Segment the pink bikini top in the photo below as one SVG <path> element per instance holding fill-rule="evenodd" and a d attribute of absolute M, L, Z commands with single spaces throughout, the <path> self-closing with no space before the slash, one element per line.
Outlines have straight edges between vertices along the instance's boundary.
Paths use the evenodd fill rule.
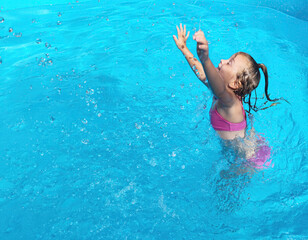
<path fill-rule="evenodd" d="M 213 105 L 214 105 L 211 109 L 209 113 L 210 115 L 210 120 L 212 125 L 215 130 L 222 131 L 239 131 L 245 129 L 247 125 L 246 118 L 245 110 L 244 109 L 242 104 L 242 109 L 244 117 L 244 120 L 241 122 L 237 123 L 233 123 L 226 120 L 218 113 L 214 104 L 214 100 L 216 100 L 216 97 L 213 97 Z"/>

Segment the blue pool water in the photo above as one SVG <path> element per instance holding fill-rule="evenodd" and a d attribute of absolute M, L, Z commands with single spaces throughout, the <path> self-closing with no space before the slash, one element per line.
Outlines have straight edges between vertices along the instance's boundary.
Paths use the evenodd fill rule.
<path fill-rule="evenodd" d="M 33 1 L 23 5 L 0 2 L 0 67 L 1 71 L 0 102 L 2 113 L 0 119 L 0 239 L 256 239 L 308 239 L 308 178 L 307 147 L 308 43 L 307 2 L 302 0 L 303 6 L 288 1 L 291 14 L 277 1 L 272 5 L 258 3 L 205 1 L 102 1 L 57 2 L 51 6 L 48 1 Z M 238 51 L 249 52 L 257 61 L 266 64 L 269 72 L 269 91 L 272 97 L 283 97 L 290 101 L 253 114 L 253 126 L 257 134 L 263 137 L 272 150 L 269 166 L 257 169 L 247 166 L 247 161 L 225 147 L 210 125 L 208 114 L 212 94 L 197 80 L 171 38 L 176 32 L 175 25 L 184 22 L 192 33 L 200 28 L 204 30 L 210 43 L 210 56 L 214 64 Z M 195 44 L 191 37 L 187 44 L 195 55 Z M 264 85 L 262 77 L 258 93 L 262 96 Z"/>

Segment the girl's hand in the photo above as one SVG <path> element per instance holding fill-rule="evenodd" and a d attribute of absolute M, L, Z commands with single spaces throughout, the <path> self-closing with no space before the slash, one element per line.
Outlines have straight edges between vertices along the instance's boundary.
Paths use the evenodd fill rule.
<path fill-rule="evenodd" d="M 184 29 L 182 28 L 182 24 L 180 24 L 180 30 L 176 25 L 178 36 L 178 37 L 177 39 L 175 35 L 173 35 L 173 38 L 177 46 L 181 51 L 186 48 L 186 42 L 189 36 L 189 32 L 190 34 L 189 30 L 186 36 L 186 25 L 184 25 Z"/>
<path fill-rule="evenodd" d="M 208 43 L 205 37 L 203 32 L 200 30 L 194 34 L 193 39 L 197 41 L 197 53 L 202 63 L 203 63 L 209 59 Z"/>

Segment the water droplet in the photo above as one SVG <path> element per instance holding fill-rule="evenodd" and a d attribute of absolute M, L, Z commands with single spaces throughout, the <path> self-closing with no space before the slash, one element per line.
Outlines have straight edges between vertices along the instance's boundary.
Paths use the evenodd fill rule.
<path fill-rule="evenodd" d="M 62 24 L 61 21 L 57 21 L 57 25 L 61 25 Z"/>
<path fill-rule="evenodd" d="M 45 45 L 46 48 L 51 48 L 51 44 L 50 44 L 46 42 Z"/>
<path fill-rule="evenodd" d="M 171 155 L 173 157 L 177 156 L 175 155 L 177 154 L 173 151 Z"/>
<path fill-rule="evenodd" d="M 39 65 L 43 64 L 45 62 L 45 58 L 41 57 L 39 60 Z"/>
<path fill-rule="evenodd" d="M 84 118 L 82 121 L 83 124 L 87 124 L 89 122 Z"/>
<path fill-rule="evenodd" d="M 185 169 L 185 165 L 182 165 L 181 168 L 184 169 Z"/>
<path fill-rule="evenodd" d="M 18 33 L 14 33 L 14 36 L 20 38 L 18 37 L 22 37 L 22 33 L 20 32 Z"/>
<path fill-rule="evenodd" d="M 0 23 L 3 23 L 4 22 L 4 18 L 2 17 L 0 17 Z"/>
<path fill-rule="evenodd" d="M 83 139 L 81 142 L 86 145 L 90 142 L 89 141 L 88 139 Z"/>
<path fill-rule="evenodd" d="M 40 39 L 36 39 L 36 43 L 39 44 L 43 41 Z"/>
<path fill-rule="evenodd" d="M 11 26 L 9 29 L 9 32 L 13 32 L 13 28 Z"/>

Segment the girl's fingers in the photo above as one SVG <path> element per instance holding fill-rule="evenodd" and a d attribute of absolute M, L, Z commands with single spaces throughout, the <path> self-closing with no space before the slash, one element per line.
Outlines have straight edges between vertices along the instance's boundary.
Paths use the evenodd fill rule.
<path fill-rule="evenodd" d="M 184 35 L 186 35 L 186 25 L 184 25 Z"/>
<path fill-rule="evenodd" d="M 182 24 L 181 22 L 180 25 L 181 33 L 183 31 Z"/>
<path fill-rule="evenodd" d="M 190 32 L 189 30 L 186 37 L 186 41 L 188 39 Z"/>
<path fill-rule="evenodd" d="M 203 44 L 207 43 L 207 41 L 204 36 L 196 35 L 194 36 L 194 40 L 198 41 L 196 42 L 205 43 Z"/>
<path fill-rule="evenodd" d="M 207 46 L 204 44 L 199 44 L 198 47 L 198 49 L 205 50 L 207 49 Z"/>
<path fill-rule="evenodd" d="M 174 34 L 173 37 L 173 38 L 176 43 L 177 43 L 178 40 Z"/>

